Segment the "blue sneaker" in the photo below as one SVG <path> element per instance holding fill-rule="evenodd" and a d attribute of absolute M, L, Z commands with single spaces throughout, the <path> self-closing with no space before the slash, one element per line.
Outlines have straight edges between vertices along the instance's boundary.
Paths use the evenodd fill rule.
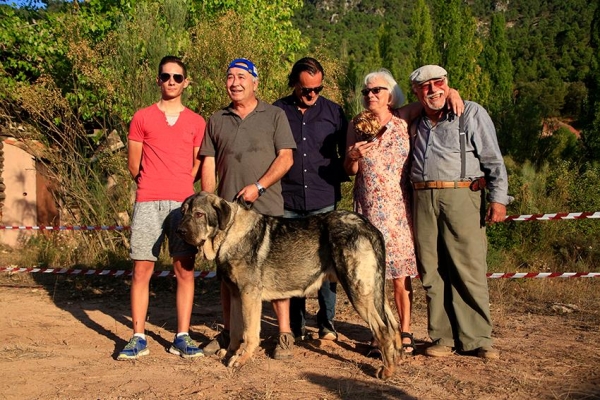
<path fill-rule="evenodd" d="M 198 346 L 191 338 L 189 334 L 185 334 L 178 337 L 176 336 L 173 343 L 169 349 L 169 352 L 172 354 L 178 355 L 184 358 L 192 358 L 204 356 L 203 352 Z"/>
<path fill-rule="evenodd" d="M 133 360 L 137 359 L 142 356 L 148 355 L 150 352 L 147 346 L 147 340 L 144 339 L 138 336 L 133 336 L 129 342 L 119 354 L 116 360 Z"/>

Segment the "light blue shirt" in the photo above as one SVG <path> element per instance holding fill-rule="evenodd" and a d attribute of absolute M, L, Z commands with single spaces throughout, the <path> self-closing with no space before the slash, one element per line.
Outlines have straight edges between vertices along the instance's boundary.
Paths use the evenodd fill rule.
<path fill-rule="evenodd" d="M 449 118 L 447 114 L 433 127 L 428 117 L 421 117 L 416 123 L 416 135 L 415 128 L 411 129 L 411 135 L 415 135 L 413 139 L 413 157 L 411 171 L 411 182 L 436 181 L 456 181 L 461 180 L 461 158 L 459 132 L 459 117 Z M 509 204 L 508 187 L 508 178 L 502 155 L 499 148 L 494 125 L 486 110 L 477 103 L 466 101 L 464 113 L 464 128 L 466 136 L 466 159 L 465 180 L 469 180 L 483 176 L 487 177 L 488 201 L 504 204 Z"/>

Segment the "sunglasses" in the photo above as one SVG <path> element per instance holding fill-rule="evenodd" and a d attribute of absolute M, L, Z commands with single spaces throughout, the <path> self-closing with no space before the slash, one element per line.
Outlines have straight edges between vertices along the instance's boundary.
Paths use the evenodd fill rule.
<path fill-rule="evenodd" d="M 361 90 L 361 94 L 364 96 L 368 96 L 371 91 L 374 95 L 375 95 L 379 94 L 381 90 L 389 90 L 385 87 L 382 87 L 378 86 L 380 87 L 366 88 L 365 88 Z"/>
<path fill-rule="evenodd" d="M 431 80 L 418 84 L 419 89 L 423 90 L 429 88 L 430 84 L 434 84 L 432 85 L 437 88 L 442 87 L 445 83 L 445 78 L 437 78 L 439 79 L 435 79 Z"/>
<path fill-rule="evenodd" d="M 185 78 L 182 74 L 176 74 L 162 73 L 158 75 L 160 80 L 161 81 L 165 83 L 168 82 L 171 78 L 172 77 L 175 82 L 179 84 L 182 83 Z"/>
<path fill-rule="evenodd" d="M 312 92 L 313 92 L 317 95 L 322 91 L 324 87 L 322 85 L 317 87 L 311 88 L 305 87 L 301 87 L 300 90 L 303 96 L 307 96 Z"/>

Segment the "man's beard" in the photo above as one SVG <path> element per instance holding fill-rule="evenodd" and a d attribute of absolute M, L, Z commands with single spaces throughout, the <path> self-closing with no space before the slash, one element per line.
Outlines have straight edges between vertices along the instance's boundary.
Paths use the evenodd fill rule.
<path fill-rule="evenodd" d="M 443 91 L 439 91 L 431 95 L 426 96 L 426 101 L 429 108 L 436 111 L 439 111 L 445 108 L 446 102 L 446 98 L 444 97 L 444 93 Z M 441 97 L 435 97 L 436 96 L 440 95 L 441 93 Z M 434 96 L 435 98 L 436 99 L 432 99 Z M 443 101 L 440 100 L 443 99 Z M 437 105 L 434 104 L 439 104 Z"/>

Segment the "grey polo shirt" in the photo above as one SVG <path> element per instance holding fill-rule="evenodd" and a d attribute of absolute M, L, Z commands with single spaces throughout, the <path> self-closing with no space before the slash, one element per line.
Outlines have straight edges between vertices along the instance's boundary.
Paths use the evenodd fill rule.
<path fill-rule="evenodd" d="M 217 195 L 229 201 L 233 201 L 234 197 L 242 188 L 259 180 L 269 168 L 277 156 L 278 151 L 282 149 L 295 149 L 296 145 L 285 112 L 279 108 L 266 103 L 259 100 L 256 108 L 242 120 L 234 111 L 231 104 L 227 107 L 216 112 L 211 116 L 207 124 L 204 138 L 200 151 L 201 156 L 215 157 L 216 168 L 218 179 Z M 261 196 L 254 202 L 253 209 L 258 212 L 267 215 L 282 216 L 284 208 L 280 182 L 276 182 Z"/>
<path fill-rule="evenodd" d="M 416 134 L 413 138 L 413 157 L 411 171 L 411 182 L 434 181 L 460 181 L 461 161 L 459 130 L 459 117 L 449 119 L 447 114 L 434 127 L 426 116 L 421 118 L 416 122 Z M 478 177 L 485 176 L 488 182 L 487 187 L 489 191 L 488 201 L 497 202 L 505 205 L 509 203 L 507 173 L 497 140 L 496 133 L 493 123 L 486 110 L 477 103 L 466 101 L 464 113 L 464 125 L 466 136 L 466 174 L 465 179 L 472 179 Z"/>

